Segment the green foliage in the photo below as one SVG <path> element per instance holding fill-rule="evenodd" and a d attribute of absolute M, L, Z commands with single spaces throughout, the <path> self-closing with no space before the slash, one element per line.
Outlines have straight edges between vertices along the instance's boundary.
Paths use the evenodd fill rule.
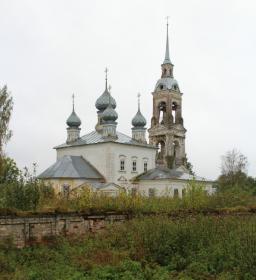
<path fill-rule="evenodd" d="M 16 164 L 12 159 L 8 158 L 4 158 L 4 170 L 0 179 L 0 208 L 5 208 L 22 210 L 26 211 L 31 210 L 36 210 L 41 204 L 45 204 L 47 200 L 54 198 L 54 191 L 50 186 L 46 186 L 33 175 L 29 173 L 27 167 L 23 173 L 17 168 Z M 34 172 L 35 175 L 35 169 Z"/>
<path fill-rule="evenodd" d="M 9 122 L 10 120 L 13 107 L 13 101 L 9 91 L 8 90 L 6 85 L 2 88 L 0 88 L 0 158 L 2 157 L 3 149 L 3 145 L 9 140 L 11 136 L 11 132 L 9 129 Z"/>
<path fill-rule="evenodd" d="M 233 191 L 238 192 L 236 191 L 246 192 L 252 195 L 256 195 L 256 179 L 251 177 L 244 173 L 239 171 L 234 174 L 230 175 L 223 175 L 219 176 L 218 181 L 218 191 L 223 192 L 229 191 Z"/>
<path fill-rule="evenodd" d="M 12 159 L 8 157 L 3 157 L 2 159 L 2 163 L 0 175 L 0 184 L 10 183 L 14 183 L 18 181 L 20 179 L 21 173 L 17 166 L 15 161 Z"/>
<path fill-rule="evenodd" d="M 95 235 L 90 234 L 76 239 L 71 237 L 67 238 L 60 237 L 45 245 L 38 245 L 22 249 L 16 249 L 10 246 L 0 245 L 0 279 L 24 279 L 28 280 L 39 279 L 55 280 L 59 279 L 66 280 L 94 280 L 99 279 L 106 280 L 111 279 L 118 280 L 140 279 L 144 280 L 191 279 L 201 280 L 212 279 L 256 279 L 256 217 L 252 216 L 236 217 L 209 217 L 201 216 L 179 219 L 174 221 L 164 215 L 159 216 L 133 219 L 122 224 L 114 224 L 109 226 L 108 230 Z"/>
<path fill-rule="evenodd" d="M 218 179 L 217 189 L 220 192 L 232 191 L 238 193 L 236 192 L 248 193 L 252 195 L 256 195 L 256 179 L 251 177 L 246 174 L 246 170 L 248 163 L 246 157 L 237 150 L 233 149 L 234 150 L 229 151 L 222 157 L 221 174 Z"/>

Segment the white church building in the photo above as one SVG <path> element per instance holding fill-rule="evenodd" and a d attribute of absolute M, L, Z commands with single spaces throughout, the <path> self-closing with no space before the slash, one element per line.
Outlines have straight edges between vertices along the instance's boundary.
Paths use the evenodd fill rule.
<path fill-rule="evenodd" d="M 167 32 L 165 57 L 161 66 L 162 70 L 161 78 L 157 82 L 153 92 L 153 109 L 150 128 L 148 129 L 149 141 L 146 136 L 146 120 L 141 112 L 139 96 L 138 97 L 138 110 L 132 121 L 132 136 L 125 135 L 117 130 L 118 115 L 116 111 L 116 102 L 108 87 L 107 71 L 106 69 L 105 89 L 102 95 L 97 99 L 95 104 L 97 111 L 98 120 L 94 131 L 80 137 L 81 121 L 75 112 L 74 103 L 72 112 L 66 122 L 67 126 L 67 137 L 66 142 L 55 147 L 57 154 L 57 161 L 37 177 L 51 184 L 57 192 L 70 192 L 78 188 L 88 187 L 95 191 L 100 191 L 112 195 L 116 195 L 122 190 L 142 193 L 149 196 L 169 195 L 182 197 L 191 180 L 202 183 L 208 193 L 212 193 L 212 181 L 197 176 L 191 175 L 187 167 L 187 161 L 185 151 L 185 138 L 186 130 L 183 123 L 182 112 L 182 93 L 179 88 L 178 82 L 173 78 L 173 65 L 170 59 L 169 54 L 168 23 Z"/>

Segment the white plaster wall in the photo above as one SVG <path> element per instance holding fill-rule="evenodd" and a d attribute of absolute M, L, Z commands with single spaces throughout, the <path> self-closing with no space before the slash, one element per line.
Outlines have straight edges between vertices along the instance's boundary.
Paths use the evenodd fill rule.
<path fill-rule="evenodd" d="M 70 187 L 70 191 L 75 188 L 88 181 L 84 179 L 70 179 L 66 178 L 68 179 L 46 179 L 43 181 L 47 184 L 51 185 L 54 189 L 56 193 L 61 193 L 63 190 L 63 185 L 69 185 Z"/>
<path fill-rule="evenodd" d="M 119 178 L 122 177 L 126 178 L 128 181 L 134 177 L 144 172 L 144 160 L 147 159 L 148 166 L 148 170 L 154 168 L 155 166 L 155 162 L 156 150 L 138 146 L 133 146 L 127 145 L 117 144 L 114 150 L 113 149 L 114 161 L 114 169 L 115 171 L 113 180 L 118 184 L 120 184 Z M 125 156 L 125 169 L 124 171 L 120 171 L 120 156 Z M 136 159 L 137 163 L 137 171 L 135 172 L 132 171 L 132 163 L 133 159 Z"/>
<path fill-rule="evenodd" d="M 156 150 L 154 149 L 138 146 L 134 146 L 110 142 L 108 143 L 100 143 L 88 145 L 80 146 L 76 146 L 57 149 L 57 160 L 65 155 L 82 156 L 88 161 L 106 178 L 107 182 L 113 182 L 120 185 L 121 182 L 118 179 L 122 176 L 128 181 L 132 178 L 144 172 L 143 159 L 148 158 L 148 170 L 155 167 L 155 158 Z M 126 160 L 125 165 L 125 171 L 120 171 L 120 155 L 124 155 Z M 132 158 L 137 156 L 137 172 L 132 172 Z"/>
<path fill-rule="evenodd" d="M 94 166 L 106 179 L 108 182 L 109 176 L 109 168 L 108 168 L 110 152 L 111 148 L 111 143 L 100 143 L 102 144 L 92 145 L 76 146 L 57 149 L 57 159 L 58 159 L 66 155 L 78 156 L 82 156 Z"/>
<path fill-rule="evenodd" d="M 182 195 L 182 190 L 187 188 L 188 186 L 188 182 L 184 181 L 172 180 L 143 180 L 136 184 L 130 186 L 131 188 L 134 187 L 142 194 L 148 196 L 150 187 L 155 189 L 155 195 L 158 196 L 164 196 L 168 195 L 169 196 L 173 196 L 174 194 L 174 189 L 178 189 L 178 194 L 181 199 Z M 207 194 L 211 194 L 213 193 L 212 184 L 210 183 L 205 183 L 205 190 L 209 193 Z"/>

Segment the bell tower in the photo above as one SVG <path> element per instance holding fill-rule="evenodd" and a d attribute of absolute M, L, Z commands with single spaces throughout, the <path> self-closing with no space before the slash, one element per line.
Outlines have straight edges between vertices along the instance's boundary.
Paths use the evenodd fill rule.
<path fill-rule="evenodd" d="M 151 119 L 151 126 L 148 131 L 149 133 L 149 140 L 150 144 L 155 145 L 158 149 L 156 160 L 156 164 L 171 168 L 176 168 L 186 164 L 185 143 L 185 138 L 186 130 L 183 125 L 182 110 L 182 94 L 180 91 L 178 83 L 174 78 L 173 71 L 174 66 L 170 59 L 169 51 L 168 18 L 167 19 L 167 31 L 165 57 L 161 66 L 162 70 L 161 78 L 157 82 L 154 91 L 152 92 L 153 98 L 153 115 Z"/>

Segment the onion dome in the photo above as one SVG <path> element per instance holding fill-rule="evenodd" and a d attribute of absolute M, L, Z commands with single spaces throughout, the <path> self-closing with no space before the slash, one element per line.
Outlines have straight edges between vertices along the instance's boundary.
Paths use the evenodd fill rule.
<path fill-rule="evenodd" d="M 135 127 L 144 127 L 146 125 L 146 121 L 145 117 L 141 114 L 140 109 L 138 111 L 132 120 L 132 125 Z"/>
<path fill-rule="evenodd" d="M 105 90 L 101 96 L 97 99 L 95 104 L 96 108 L 100 111 L 103 111 L 108 107 L 109 103 L 111 104 L 112 108 L 116 109 L 116 102 L 114 98 L 111 95 L 108 89 L 107 80 L 108 82 L 107 77 L 108 70 L 106 67 L 105 71 L 106 75 L 105 80 Z"/>
<path fill-rule="evenodd" d="M 66 123 L 69 127 L 79 127 L 81 125 L 81 121 L 80 119 L 74 111 L 73 111 L 67 120 Z"/>
<path fill-rule="evenodd" d="M 107 88 L 106 88 L 102 95 L 97 99 L 95 105 L 97 109 L 101 111 L 105 110 L 108 107 L 109 103 L 109 99 L 110 101 L 111 106 L 114 110 L 116 107 L 116 103 L 115 99 L 111 96 Z"/>
<path fill-rule="evenodd" d="M 144 116 L 142 114 L 140 110 L 140 94 L 138 94 L 138 110 L 136 114 L 132 120 L 132 125 L 136 128 L 140 128 L 138 127 L 143 128 L 146 124 L 146 120 Z"/>
<path fill-rule="evenodd" d="M 74 107 L 74 95 L 72 96 L 73 100 L 73 109 L 71 114 L 68 118 L 66 122 L 66 124 L 70 127 L 79 127 L 81 125 L 81 121 L 80 119 L 75 112 Z"/>
<path fill-rule="evenodd" d="M 102 115 L 102 120 L 105 122 L 115 122 L 117 120 L 118 116 L 117 112 L 115 110 L 112 106 L 110 102 L 108 106 L 103 112 Z"/>

